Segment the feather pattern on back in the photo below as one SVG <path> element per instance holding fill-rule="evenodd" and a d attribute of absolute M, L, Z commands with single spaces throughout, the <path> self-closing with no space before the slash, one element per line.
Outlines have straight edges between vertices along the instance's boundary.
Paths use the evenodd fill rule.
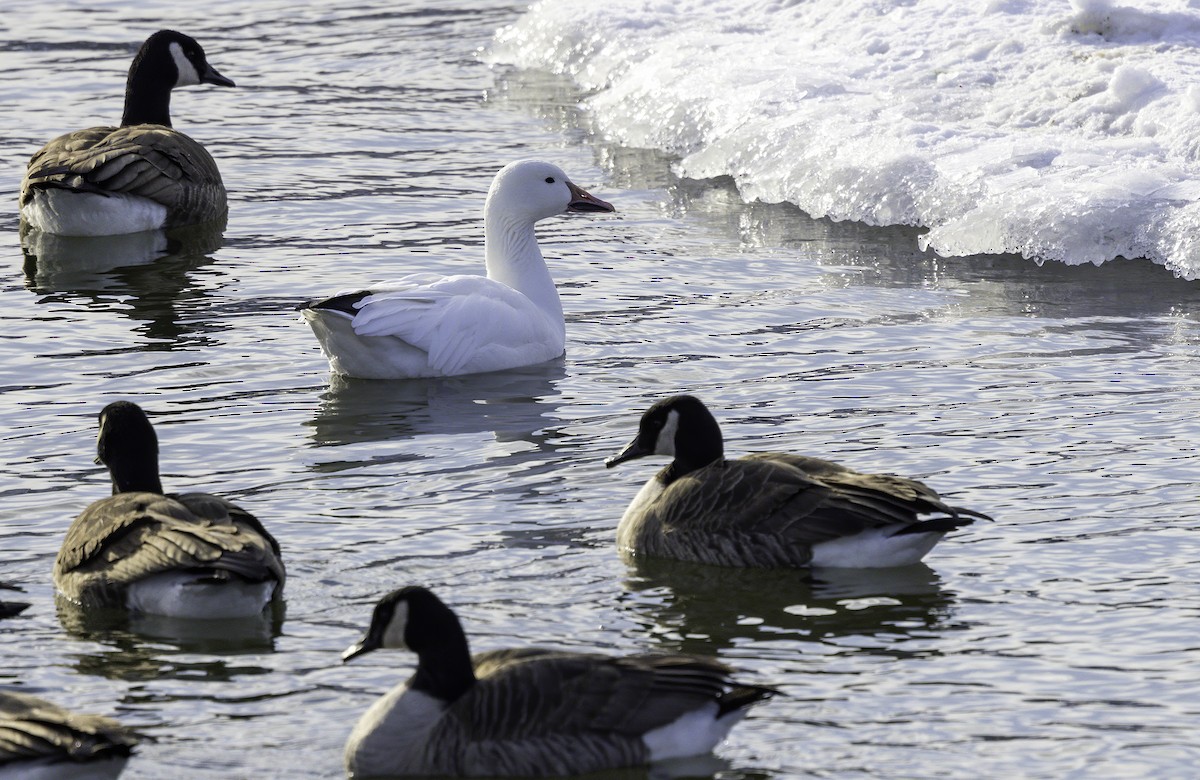
<path fill-rule="evenodd" d="M 72 132 L 54 139 L 33 156 L 22 184 L 20 203 L 27 206 L 39 189 L 56 188 L 96 194 L 121 194 L 142 197 L 160 204 L 168 209 L 167 227 L 217 219 L 227 211 L 227 196 L 219 171 L 211 155 L 198 143 L 183 133 L 161 125 L 135 125 L 123 127 L 97 127 Z"/>
<path fill-rule="evenodd" d="M 31 695 L 13 692 L 0 692 L 0 766 L 23 761 L 66 761 L 79 763 L 129 756 L 138 739 L 132 731 L 107 717 L 73 712 Z"/>
<path fill-rule="evenodd" d="M 116 494 L 91 504 L 70 527 L 54 565 L 54 581 L 65 597 L 86 607 L 124 607 L 127 588 L 135 582 L 160 573 L 183 570 L 201 572 L 213 580 L 235 576 L 251 582 L 277 580 L 281 588 L 285 577 L 278 544 L 255 517 L 220 497 L 201 493 L 170 495 L 136 492 Z"/>

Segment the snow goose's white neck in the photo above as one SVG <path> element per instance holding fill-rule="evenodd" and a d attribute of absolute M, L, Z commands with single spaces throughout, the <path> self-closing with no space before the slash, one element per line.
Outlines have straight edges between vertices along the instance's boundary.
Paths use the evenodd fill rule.
<path fill-rule="evenodd" d="M 592 196 L 571 182 L 560 168 L 550 163 L 534 160 L 525 160 L 509 164 L 496 175 L 487 197 L 484 220 L 487 277 L 522 293 L 543 311 L 561 323 L 563 318 L 560 298 L 537 242 L 534 226 L 540 220 L 569 211 L 592 212 L 610 212 L 614 210 L 610 204 Z"/>
<path fill-rule="evenodd" d="M 521 292 L 542 310 L 561 319 L 562 309 L 560 298 L 551 275 L 538 245 L 534 227 L 536 220 L 506 207 L 500 198 L 490 196 L 485 209 L 485 248 L 487 277 Z"/>

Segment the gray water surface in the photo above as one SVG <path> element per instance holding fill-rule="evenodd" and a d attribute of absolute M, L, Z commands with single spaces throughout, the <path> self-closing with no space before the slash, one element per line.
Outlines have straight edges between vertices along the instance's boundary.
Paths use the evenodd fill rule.
<path fill-rule="evenodd" d="M 1200 758 L 1200 547 L 1200 455 L 1200 289 L 1140 260 L 1069 268 L 1002 256 L 946 260 L 916 252 L 915 231 L 813 221 L 787 205 L 743 204 L 727 182 L 679 181 L 659 155 L 605 145 L 575 108 L 580 96 L 550 74 L 490 72 L 476 54 L 522 7 L 507 3 L 334 2 L 307 9 L 271 0 L 251 0 L 220 10 L 161 2 L 27 10 L 0 23 L 0 248 L 9 259 L 0 294 L 1 578 L 23 584 L 30 610 L 0 625 L 0 681 L 78 709 L 111 714 L 155 737 L 130 762 L 124 778 L 335 778 L 350 725 L 377 696 L 411 672 L 413 656 L 383 651 L 342 667 L 339 653 L 362 633 L 376 597 L 399 585 L 424 582 L 460 611 L 476 650 L 524 643 L 623 652 L 659 649 L 715 654 L 787 694 L 758 708 L 718 750 L 726 777 L 1191 777 Z M 788 449 L 924 479 L 955 502 L 996 516 L 947 538 L 918 568 L 872 573 L 736 572 L 662 563 L 629 568 L 614 552 L 613 531 L 626 503 L 660 464 L 643 461 L 607 471 L 602 462 L 634 434 L 638 414 L 655 399 L 681 390 L 701 395 L 724 425 L 728 453 Z M 495 170 L 520 157 L 550 158 L 620 213 L 548 220 L 539 233 L 568 314 L 566 359 L 513 373 L 433 381 L 369 382 L 334 379 L 295 306 L 309 298 L 415 271 L 482 273 L 482 199 Z M 49 568 L 70 519 L 110 488 L 92 461 L 97 411 L 118 397 L 143 403 L 158 427 L 166 487 L 220 491 L 256 513 L 283 543 L 289 574 L 284 615 L 213 629 L 159 620 L 118 621 L 56 610 Z M 152 30 L 168 26 L 193 34 L 238 89 L 186 88 L 173 98 L 174 123 L 214 152 L 231 193 L 230 219 L 223 233 L 195 231 L 169 247 L 63 243 L 22 248 L 14 199 L 26 160 L 44 141 L 67 129 L 117 121 L 132 48 Z"/>

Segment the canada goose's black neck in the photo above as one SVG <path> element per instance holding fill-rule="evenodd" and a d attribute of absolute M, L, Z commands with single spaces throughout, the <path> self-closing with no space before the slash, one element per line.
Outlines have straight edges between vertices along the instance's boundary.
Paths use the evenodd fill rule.
<path fill-rule="evenodd" d="M 139 491 L 159 494 L 163 492 L 159 474 L 157 437 L 152 426 L 140 407 L 130 402 L 118 401 L 105 407 L 100 416 L 100 433 L 97 440 L 97 462 L 104 464 L 108 469 L 111 477 L 113 494 Z"/>
<path fill-rule="evenodd" d="M 435 604 L 414 604 L 412 609 L 422 608 L 419 626 L 414 623 L 405 642 L 418 656 L 418 667 L 411 684 L 412 688 L 425 692 L 450 703 L 465 694 L 476 682 L 467 639 L 459 621 L 453 611 L 438 600 Z"/>
<path fill-rule="evenodd" d="M 111 477 L 113 495 L 128 492 L 148 492 L 162 495 L 163 490 L 158 471 L 157 459 L 122 458 L 107 464 Z"/>
<path fill-rule="evenodd" d="M 719 448 L 715 453 L 699 454 L 694 452 L 677 454 L 675 460 L 664 469 L 665 482 L 669 483 L 690 473 L 714 464 L 724 463 L 723 451 Z"/>
<path fill-rule="evenodd" d="M 660 473 L 667 484 L 674 480 L 724 459 L 723 438 L 716 420 L 700 400 L 692 396 L 677 396 L 666 401 L 668 409 L 678 415 L 675 425 L 674 438 L 674 461 Z"/>
<path fill-rule="evenodd" d="M 113 479 L 113 496 L 119 493 L 131 493 L 138 492 L 162 494 L 162 482 L 158 477 L 158 462 L 155 457 L 145 461 L 139 458 L 123 458 L 108 464 L 108 473 Z"/>
<path fill-rule="evenodd" d="M 142 124 L 157 124 L 171 127 L 170 112 L 171 91 L 177 80 L 176 68 L 170 58 L 162 56 L 165 52 L 158 50 L 151 56 L 152 47 L 148 41 L 139 51 L 132 64 L 128 75 L 122 126 Z"/>

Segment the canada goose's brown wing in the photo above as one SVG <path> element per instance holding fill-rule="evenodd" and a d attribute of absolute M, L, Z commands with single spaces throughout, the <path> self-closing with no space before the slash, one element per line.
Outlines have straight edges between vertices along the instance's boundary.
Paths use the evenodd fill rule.
<path fill-rule="evenodd" d="M 226 211 L 227 201 L 224 187 L 215 161 L 200 144 L 184 134 L 162 125 L 134 125 L 125 127 L 99 127 L 76 131 L 54 139 L 32 157 L 22 183 L 20 201 L 24 206 L 37 188 L 56 188 L 103 194 L 124 194 L 144 197 L 168 208 L 168 225 L 205 221 L 219 217 Z"/>
<path fill-rule="evenodd" d="M 498 730 L 512 736 L 558 730 L 565 732 L 598 731 L 640 735 L 670 722 L 706 702 L 717 700 L 729 685 L 730 668 L 715 660 L 691 656 L 650 654 L 616 657 L 599 654 L 524 649 L 496 651 L 475 656 L 477 685 L 450 709 L 463 705 L 476 709 L 476 715 L 482 715 L 498 701 L 511 708 L 512 718 L 488 718 Z"/>
<path fill-rule="evenodd" d="M 11 692 L 0 692 L 0 767 L 10 762 L 43 759 L 83 762 L 118 756 L 128 756 L 138 739 L 133 731 L 106 717 L 71 712 L 34 696 Z"/>
<path fill-rule="evenodd" d="M 728 668 L 715 660 L 671 655 L 643 655 L 618 658 L 601 655 L 524 649 L 495 651 L 474 656 L 477 684 L 448 707 L 428 746 L 437 752 L 458 751 L 462 762 L 454 771 L 466 772 L 490 766 L 494 774 L 529 774 L 535 766 L 539 774 L 574 774 L 596 768 L 638 765 L 649 758 L 641 736 L 709 703 L 716 703 L 715 717 L 732 688 L 740 698 L 726 709 L 738 709 L 771 694 L 772 690 L 732 686 Z M 745 691 L 759 691 L 747 699 Z"/>
<path fill-rule="evenodd" d="M 251 581 L 278 580 L 282 586 L 285 575 L 277 543 L 255 518 L 229 501 L 211 495 L 196 493 L 172 496 L 138 492 L 118 494 L 93 503 L 77 518 L 68 531 L 54 566 L 55 583 L 68 598 L 87 603 L 105 603 L 116 600 L 129 584 L 161 572 L 184 570 L 211 572 L 216 577 L 236 575 Z"/>
<path fill-rule="evenodd" d="M 624 546 L 638 553 L 720 565 L 804 567 L 811 559 L 811 547 L 820 542 L 849 535 L 866 528 L 866 519 L 857 512 L 842 516 L 829 511 L 829 503 L 837 497 L 833 489 L 790 466 L 762 459 L 721 461 L 684 475 L 671 482 L 657 498 L 636 515 L 624 518 L 618 535 Z"/>
<path fill-rule="evenodd" d="M 760 460 L 788 464 L 844 494 L 844 500 L 862 506 L 864 511 L 877 513 L 881 524 L 916 522 L 916 515 L 941 513 L 952 517 L 963 516 L 991 520 L 988 516 L 973 510 L 946 504 L 938 493 L 920 481 L 891 474 L 864 473 L 828 460 L 787 453 L 761 453 L 747 456 L 742 460 Z"/>
<path fill-rule="evenodd" d="M 734 460 L 720 461 L 673 480 L 652 502 L 623 518 L 617 537 L 622 548 L 640 554 L 728 566 L 801 567 L 810 564 L 814 545 L 856 535 L 868 529 L 892 526 L 909 526 L 915 531 L 947 531 L 983 515 L 946 505 L 932 490 L 919 482 L 889 475 L 862 474 L 824 460 L 774 453 L 765 453 Z M 919 514 L 944 513 L 945 517 L 922 521 Z"/>

